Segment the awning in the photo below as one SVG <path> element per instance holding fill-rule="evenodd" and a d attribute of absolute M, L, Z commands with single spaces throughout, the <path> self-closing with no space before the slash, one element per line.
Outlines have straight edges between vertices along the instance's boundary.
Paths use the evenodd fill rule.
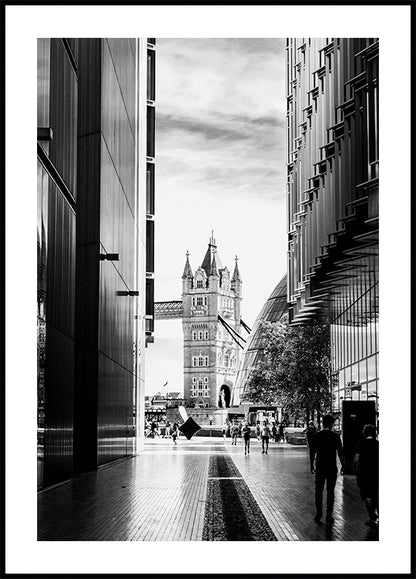
<path fill-rule="evenodd" d="M 228 414 L 238 416 L 244 417 L 245 416 L 245 412 L 238 408 L 228 408 L 227 411 Z"/>

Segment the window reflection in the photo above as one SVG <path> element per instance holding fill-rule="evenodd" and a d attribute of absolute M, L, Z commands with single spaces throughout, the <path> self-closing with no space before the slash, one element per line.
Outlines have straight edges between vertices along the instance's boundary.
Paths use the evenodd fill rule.
<path fill-rule="evenodd" d="M 372 273 L 361 277 L 354 287 L 349 287 L 337 298 L 334 307 L 334 320 L 331 326 L 331 340 L 333 355 L 333 377 L 337 375 L 337 384 L 333 379 L 333 411 L 341 410 L 342 399 L 363 400 L 372 399 L 378 401 L 378 336 L 378 285 L 375 281 L 375 275 Z M 354 389 L 358 384 L 361 388 Z"/>
<path fill-rule="evenodd" d="M 48 223 L 47 218 L 48 196 L 48 175 L 38 160 L 37 169 L 38 186 L 37 207 L 37 322 L 37 417 L 38 434 L 37 438 L 38 488 L 42 487 L 43 483 L 44 457 L 45 408 L 45 374 L 46 352 L 46 310 L 47 242 Z"/>

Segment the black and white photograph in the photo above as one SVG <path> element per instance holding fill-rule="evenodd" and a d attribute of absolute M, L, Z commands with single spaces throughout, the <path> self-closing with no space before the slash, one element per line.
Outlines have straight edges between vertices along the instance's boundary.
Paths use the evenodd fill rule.
<path fill-rule="evenodd" d="M 8 280 L 16 274 L 16 296 L 6 287 L 6 312 L 20 310 L 9 343 L 13 357 L 6 369 L 9 414 L 6 455 L 14 460 L 8 471 L 8 572 L 19 573 L 217 574 L 404 573 L 410 570 L 410 394 L 409 319 L 402 315 L 410 305 L 410 227 L 398 220 L 410 212 L 410 5 L 354 6 L 304 6 L 193 6 L 33 6 L 39 22 L 28 38 L 30 87 L 23 99 L 32 117 L 23 152 L 31 155 L 21 200 L 14 183 L 6 198 L 20 233 L 6 227 L 8 252 L 26 253 L 20 272 L 8 269 Z M 10 28 L 19 22 L 27 7 L 8 6 Z M 20 531 L 15 516 L 18 502 L 28 521 Z M 319 26 L 307 19 L 318 7 L 325 16 Z M 11 85 L 24 87 L 24 74 L 13 73 Z M 398 89 L 403 91 L 394 111 L 389 106 Z M 19 541 L 27 546 L 27 558 L 17 555 Z M 18 481 L 23 479 L 26 497 L 19 496 Z M 400 53 L 402 69 L 391 70 Z M 398 25 L 389 29 L 389 10 Z M 281 17 L 273 35 L 272 17 Z M 24 460 L 16 455 L 24 440 Z"/>

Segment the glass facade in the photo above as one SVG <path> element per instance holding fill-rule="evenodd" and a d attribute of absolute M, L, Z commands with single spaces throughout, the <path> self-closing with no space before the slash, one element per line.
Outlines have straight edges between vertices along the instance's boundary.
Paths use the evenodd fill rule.
<path fill-rule="evenodd" d="M 38 186 L 37 207 L 38 278 L 37 307 L 38 364 L 38 487 L 69 476 L 73 469 L 75 338 L 75 263 L 76 241 L 75 235 L 76 217 L 76 172 L 77 146 L 76 137 L 77 115 L 77 85 L 76 62 L 70 46 L 58 39 L 38 39 L 38 132 L 37 141 L 38 159 L 37 172 Z"/>
<path fill-rule="evenodd" d="M 334 318 L 331 324 L 331 338 L 333 385 L 333 399 L 332 408 L 335 413 L 341 412 L 343 400 L 374 400 L 378 409 L 378 366 L 378 283 L 373 276 L 361 276 L 360 280 L 360 293 L 356 299 L 351 299 L 346 308 L 340 299 L 338 316 Z"/>
<path fill-rule="evenodd" d="M 326 38 L 318 39 L 299 38 L 287 40 L 288 196 L 288 300 L 290 304 L 289 316 L 291 324 L 304 324 L 314 320 L 330 324 L 333 396 L 333 412 L 341 412 L 343 400 L 374 400 L 378 409 L 378 229 L 378 40 L 373 38 Z"/>
<path fill-rule="evenodd" d="M 135 422 L 144 414 L 142 357 L 146 340 L 146 307 L 150 308 L 154 289 L 146 296 L 146 268 L 153 272 L 154 221 L 146 225 L 146 215 L 154 209 L 154 187 L 146 184 L 146 167 L 151 163 L 154 180 L 154 159 L 146 159 L 149 137 L 147 133 L 147 75 L 154 70 L 154 47 L 151 67 L 146 66 L 149 51 L 147 39 L 108 39 L 39 39 L 38 44 L 38 472 L 38 487 L 46 486 L 70 477 L 73 473 L 96 468 L 100 464 L 131 454 L 135 450 L 136 433 L 144 430 Z M 154 97 L 154 78 L 150 80 Z"/>

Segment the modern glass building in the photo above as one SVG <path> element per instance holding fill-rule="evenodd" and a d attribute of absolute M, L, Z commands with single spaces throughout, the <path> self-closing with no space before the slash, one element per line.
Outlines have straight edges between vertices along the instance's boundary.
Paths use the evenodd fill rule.
<path fill-rule="evenodd" d="M 38 40 L 38 415 L 38 486 L 43 487 L 70 477 L 76 472 L 93 469 L 106 462 L 131 454 L 140 448 L 144 417 L 144 353 L 146 342 L 152 339 L 154 212 L 154 80 L 155 39 L 53 39 Z"/>
<path fill-rule="evenodd" d="M 238 406 L 245 402 L 250 402 L 246 392 L 246 386 L 251 370 L 261 361 L 264 349 L 260 327 L 261 322 L 276 322 L 280 320 L 284 314 L 288 312 L 287 295 L 287 276 L 286 273 L 277 285 L 264 305 L 256 319 L 244 349 L 238 368 L 235 386 L 233 390 L 232 406 Z"/>
<path fill-rule="evenodd" d="M 288 296 L 291 324 L 304 324 L 316 319 L 329 323 L 331 328 L 333 412 L 340 413 L 343 400 L 374 400 L 378 409 L 379 384 L 378 357 L 378 234 L 379 230 L 378 189 L 378 40 L 374 38 L 325 38 L 319 39 L 295 38 L 287 40 L 288 218 Z"/>

